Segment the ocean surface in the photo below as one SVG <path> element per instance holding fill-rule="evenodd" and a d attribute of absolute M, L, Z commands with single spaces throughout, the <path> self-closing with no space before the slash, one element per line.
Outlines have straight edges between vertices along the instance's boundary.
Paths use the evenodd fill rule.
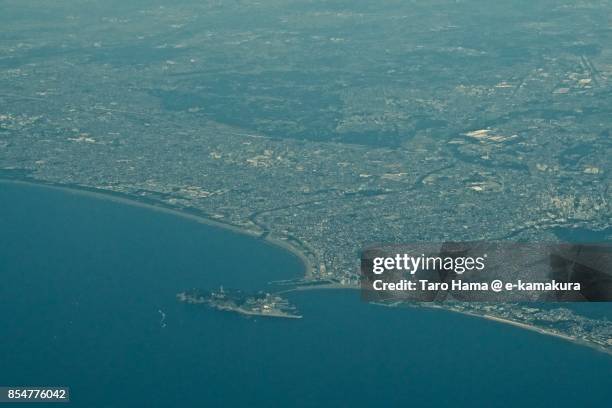
<path fill-rule="evenodd" d="M 41 187 L 0 183 L 0 385 L 70 385 L 73 407 L 305 407 L 446 406 L 461 407 L 583 407 L 608 406 L 612 400 L 612 358 L 582 346 L 501 324 L 442 311 L 411 309 L 390 309 L 362 303 L 357 292 L 327 291 L 294 293 L 290 297 L 305 317 L 301 320 L 248 318 L 175 302 L 175 293 L 190 288 L 230 287 L 244 289 L 263 289 L 269 280 L 292 278 L 303 273 L 299 258 L 266 242 L 153 210 Z"/>

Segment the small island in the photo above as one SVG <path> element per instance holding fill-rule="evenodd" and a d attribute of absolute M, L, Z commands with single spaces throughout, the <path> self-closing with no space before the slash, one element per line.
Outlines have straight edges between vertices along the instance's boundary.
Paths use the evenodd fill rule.
<path fill-rule="evenodd" d="M 227 290 L 222 287 L 217 291 L 206 291 L 195 289 L 183 292 L 177 294 L 177 299 L 181 302 L 191 304 L 206 304 L 217 310 L 235 312 L 243 315 L 298 319 L 303 317 L 297 313 L 297 309 L 285 299 L 277 295 L 263 292 L 258 292 L 254 294 L 249 294 L 239 290 Z"/>

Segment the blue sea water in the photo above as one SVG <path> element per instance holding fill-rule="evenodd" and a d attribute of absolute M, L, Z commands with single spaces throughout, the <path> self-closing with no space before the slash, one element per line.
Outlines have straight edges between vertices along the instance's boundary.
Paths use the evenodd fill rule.
<path fill-rule="evenodd" d="M 357 292 L 328 291 L 296 293 L 290 296 L 305 318 L 301 320 L 248 318 L 175 302 L 175 293 L 191 287 L 210 288 L 221 286 L 260 290 L 268 280 L 296 277 L 303 271 L 296 256 L 258 240 L 157 211 L 41 187 L 0 183 L 0 385 L 70 385 L 73 407 L 322 407 L 418 406 L 453 407 L 604 407 L 612 402 L 612 357 L 551 337 L 484 320 L 441 311 L 413 309 L 390 309 L 362 303 Z M 165 328 L 159 310 L 166 314 Z"/>

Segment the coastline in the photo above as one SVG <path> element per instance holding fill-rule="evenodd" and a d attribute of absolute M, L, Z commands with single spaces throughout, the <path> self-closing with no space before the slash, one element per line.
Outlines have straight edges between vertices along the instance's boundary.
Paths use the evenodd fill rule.
<path fill-rule="evenodd" d="M 175 208 L 165 203 L 128 194 L 94 188 L 75 185 L 69 185 L 28 179 L 0 177 L 0 184 L 4 183 L 38 187 L 51 189 L 71 194 L 86 196 L 118 203 L 147 209 L 173 215 L 202 224 L 257 238 L 269 244 L 285 250 L 293 254 L 299 258 L 304 268 L 304 276 L 308 276 L 313 269 L 312 264 L 308 257 L 288 242 L 271 237 L 270 235 L 213 219 L 202 214 L 197 214 L 195 209 L 191 210 Z M 579 339 L 534 326 L 490 315 L 484 315 L 463 311 L 455 310 L 432 304 L 418 307 L 425 307 L 457 313 L 509 325 L 541 334 L 551 336 L 607 354 L 612 356 L 612 352 L 596 345 Z M 282 293 L 317 290 L 342 290 L 346 289 L 359 290 L 360 286 L 345 286 L 337 284 L 321 284 L 323 285 L 303 286 L 297 285 L 297 287 L 278 292 Z M 387 307 L 394 306 L 377 303 L 371 303 Z"/>
<path fill-rule="evenodd" d="M 586 347 L 598 352 L 600 352 L 612 356 L 612 351 L 593 343 L 589 342 L 573 337 L 535 326 L 511 320 L 496 316 L 485 314 L 472 313 L 472 312 L 444 308 L 440 306 L 432 306 L 424 306 L 432 308 L 444 310 L 461 314 L 468 316 L 479 318 L 503 324 L 510 325 L 522 329 L 534 332 L 543 335 L 555 337 L 573 344 Z"/>
<path fill-rule="evenodd" d="M 251 230 L 232 224 L 213 219 L 202 214 L 197 214 L 195 209 L 187 210 L 173 207 L 165 203 L 134 196 L 128 194 L 94 188 L 75 185 L 68 185 L 38 180 L 15 178 L 16 179 L 0 177 L 0 184 L 5 183 L 46 188 L 67 193 L 72 194 L 95 198 L 146 209 L 176 216 L 205 225 L 226 230 L 235 233 L 260 239 L 270 245 L 272 245 L 289 252 L 296 256 L 302 264 L 304 277 L 310 275 L 313 270 L 313 266 L 310 260 L 300 251 L 289 243 L 266 234 Z"/>
<path fill-rule="evenodd" d="M 609 350 L 592 343 L 584 341 L 580 339 L 557 332 L 518 322 L 490 315 L 478 315 L 466 313 L 467 315 L 471 315 L 504 324 L 512 325 L 526 330 L 533 331 L 540 334 L 551 336 L 573 343 L 577 345 L 585 346 L 599 352 L 601 352 L 612 356 L 612 351 Z"/>
<path fill-rule="evenodd" d="M 406 304 L 400 303 L 389 304 L 374 302 L 370 302 L 371 304 L 386 307 L 409 307 L 426 308 L 461 314 L 464 315 L 512 326 L 525 330 L 531 331 L 542 335 L 555 337 L 573 344 L 586 347 L 599 352 L 612 356 L 612 350 L 609 350 L 599 345 L 560 333 L 542 328 L 537 326 L 486 314 L 480 314 L 467 311 L 463 311 L 450 308 L 446 308 L 440 305 L 432 303 L 430 304 Z M 349 286 L 343 286 L 335 284 L 325 284 L 314 286 L 299 286 L 295 288 L 279 292 L 280 293 L 287 293 L 304 291 L 327 290 L 359 290 L 361 287 Z"/>

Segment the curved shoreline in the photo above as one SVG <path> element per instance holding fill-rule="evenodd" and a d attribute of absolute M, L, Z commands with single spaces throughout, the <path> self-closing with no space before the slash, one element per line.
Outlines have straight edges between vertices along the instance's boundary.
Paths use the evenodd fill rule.
<path fill-rule="evenodd" d="M 500 324 L 512 326 L 516 328 L 533 332 L 545 336 L 549 336 L 580 346 L 586 347 L 592 350 L 612 356 L 612 351 L 600 345 L 561 333 L 548 329 L 525 323 L 520 322 L 497 316 L 486 314 L 482 314 L 469 311 L 463 311 L 447 308 L 437 305 L 427 305 L 415 306 L 418 307 L 424 307 L 436 310 L 441 310 L 452 313 L 457 313 L 466 316 L 483 319 L 489 321 L 495 322 Z M 385 304 L 375 303 L 379 305 L 389 307 L 395 307 Z"/>
<path fill-rule="evenodd" d="M 235 225 L 212 219 L 202 214 L 197 214 L 198 209 L 191 209 L 189 212 L 184 209 L 175 208 L 165 203 L 139 197 L 136 197 L 129 194 L 83 186 L 62 184 L 37 180 L 4 178 L 0 178 L 0 184 L 5 183 L 46 188 L 71 194 L 95 198 L 132 206 L 143 208 L 176 216 L 202 224 L 259 239 L 270 245 L 272 245 L 291 253 L 299 259 L 303 267 L 303 276 L 308 276 L 313 269 L 312 263 L 306 256 L 295 247 L 284 241 L 274 238 L 267 234 L 260 233 Z"/>
<path fill-rule="evenodd" d="M 4 178 L 0 177 L 0 184 L 5 183 L 46 188 L 77 195 L 81 195 L 160 212 L 176 216 L 202 224 L 218 228 L 259 239 L 269 244 L 285 250 L 293 254 L 299 258 L 303 266 L 304 275 L 308 276 L 313 267 L 309 259 L 295 247 L 284 241 L 273 238 L 268 234 L 261 233 L 227 223 L 212 219 L 204 215 L 193 213 L 184 209 L 175 208 L 165 203 L 141 197 L 136 197 L 129 194 L 76 185 L 68 185 L 37 180 Z M 454 312 L 512 326 L 544 335 L 551 336 L 610 355 L 612 355 L 611 351 L 590 343 L 534 326 L 494 316 L 454 310 L 437 306 L 433 309 L 440 309 L 450 312 Z M 360 289 L 358 287 L 348 287 L 332 284 L 310 287 L 299 286 L 280 293 L 301 291 L 318 290 Z M 190 211 L 198 211 L 196 208 Z"/>

